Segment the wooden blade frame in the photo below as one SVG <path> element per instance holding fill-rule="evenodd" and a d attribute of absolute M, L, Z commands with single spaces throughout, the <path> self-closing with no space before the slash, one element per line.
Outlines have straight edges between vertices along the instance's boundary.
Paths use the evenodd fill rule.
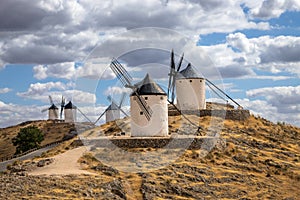
<path fill-rule="evenodd" d="M 110 67 L 117 77 L 121 82 L 123 85 L 123 86 L 131 88 L 136 96 L 137 96 L 137 102 L 141 110 L 144 114 L 148 121 L 150 121 L 152 114 L 152 110 L 147 104 L 145 100 L 142 96 L 140 96 L 136 90 L 136 88 L 133 84 L 132 86 L 132 78 L 130 75 L 122 65 L 114 58 L 113 57 Z"/>

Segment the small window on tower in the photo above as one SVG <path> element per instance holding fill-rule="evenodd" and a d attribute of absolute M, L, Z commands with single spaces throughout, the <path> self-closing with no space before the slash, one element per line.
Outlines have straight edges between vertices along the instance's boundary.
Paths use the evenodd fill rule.
<path fill-rule="evenodd" d="M 161 100 L 165 99 L 163 98 L 165 97 L 160 97 Z"/>
<path fill-rule="evenodd" d="M 202 82 L 202 80 L 199 81 Z"/>
<path fill-rule="evenodd" d="M 143 115 L 143 111 L 140 111 L 140 115 Z"/>
<path fill-rule="evenodd" d="M 148 97 L 145 97 L 145 100 L 148 100 Z"/>
<path fill-rule="evenodd" d="M 192 82 L 192 80 L 189 81 Z"/>

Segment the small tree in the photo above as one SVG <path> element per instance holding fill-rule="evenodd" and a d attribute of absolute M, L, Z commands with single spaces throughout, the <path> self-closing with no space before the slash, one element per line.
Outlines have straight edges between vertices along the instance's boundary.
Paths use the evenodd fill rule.
<path fill-rule="evenodd" d="M 18 154 L 22 153 L 34 148 L 39 147 L 41 143 L 44 139 L 44 135 L 41 130 L 40 130 L 35 126 L 28 126 L 30 127 L 21 128 L 20 131 L 16 137 L 12 139 L 12 142 L 15 147 L 16 145 L 16 150 L 15 155 Z"/>

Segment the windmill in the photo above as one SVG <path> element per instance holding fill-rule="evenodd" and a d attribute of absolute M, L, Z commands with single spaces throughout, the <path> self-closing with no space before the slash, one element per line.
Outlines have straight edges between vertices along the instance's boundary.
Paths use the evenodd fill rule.
<path fill-rule="evenodd" d="M 130 88 L 132 92 L 130 96 L 130 102 L 131 124 L 131 136 L 135 137 L 164 136 L 168 136 L 168 119 L 167 100 L 167 96 L 163 89 L 152 80 L 148 74 L 145 77 L 141 82 L 132 85 L 132 78 L 122 65 L 113 57 L 110 67 L 117 77 L 120 80 L 124 87 Z"/>
<path fill-rule="evenodd" d="M 77 109 L 84 117 L 85 118 L 91 123 L 93 122 L 81 111 L 81 110 L 70 101 L 66 105 L 61 108 L 65 110 L 64 111 L 65 122 L 72 123 L 76 122 L 77 120 Z M 62 102 L 64 103 L 65 99 L 64 101 L 64 98 Z"/>
<path fill-rule="evenodd" d="M 50 107 L 42 110 L 41 112 L 46 112 L 48 109 L 48 119 L 51 120 L 57 120 L 58 118 L 58 109 L 55 105 L 51 96 L 49 94 L 48 98 L 49 96 Z"/>
<path fill-rule="evenodd" d="M 176 68 L 175 67 L 174 51 L 172 49 L 171 53 L 170 70 L 169 74 L 168 92 L 167 91 L 168 101 L 189 123 L 195 127 L 197 127 L 197 131 L 200 131 L 201 127 L 198 125 L 194 123 L 185 115 L 184 114 L 183 110 L 177 107 L 174 102 L 175 98 L 175 88 L 177 80 L 180 75 L 180 68 L 181 68 L 184 56 L 184 54 L 183 53 Z M 184 95 L 181 95 L 190 100 L 191 100 L 190 94 L 189 94 L 185 91 L 189 88 L 184 88 L 183 86 Z M 191 65 L 189 62 L 186 68 L 190 68 L 191 66 Z M 180 104 L 180 102 L 177 102 L 177 105 Z M 177 101 L 178 99 L 178 94 L 177 96 Z"/>
<path fill-rule="evenodd" d="M 111 63 L 110 66 L 110 67 L 117 77 L 121 82 L 123 86 L 131 89 L 136 96 L 138 105 L 144 114 L 148 121 L 150 121 L 152 113 L 152 109 L 148 106 L 144 98 L 139 95 L 137 91 L 137 86 L 132 84 L 132 78 L 128 72 L 125 69 L 117 60 L 118 59 L 113 58 Z"/>
<path fill-rule="evenodd" d="M 123 93 L 122 95 L 119 103 L 115 103 L 117 102 L 109 95 L 107 98 L 110 103 L 110 104 L 105 110 L 97 119 L 94 123 L 95 125 L 106 113 L 106 122 L 114 121 L 115 120 L 120 119 L 120 111 L 127 117 L 128 117 L 127 113 L 122 109 L 122 105 L 124 101 L 126 93 Z"/>
<path fill-rule="evenodd" d="M 175 97 L 174 92 L 176 87 L 176 96 L 178 109 L 182 111 L 206 109 L 205 85 L 208 83 L 207 86 L 215 93 L 221 98 L 227 102 L 228 102 L 222 95 L 229 99 L 238 106 L 238 109 L 242 109 L 242 106 L 239 104 L 227 94 L 212 82 L 206 78 L 200 77 L 195 71 L 192 67 L 190 63 L 188 63 L 187 67 L 180 71 L 184 55 L 181 57 L 176 70 L 175 71 L 174 53 L 172 49 L 171 56 L 171 60 L 169 78 L 169 82 L 168 99 L 170 103 L 174 106 L 174 101 Z M 191 95 L 194 95 L 194 98 L 191 98 Z"/>
<path fill-rule="evenodd" d="M 182 111 L 190 111 L 197 110 L 206 109 L 205 83 L 205 79 L 204 78 L 199 76 L 199 75 L 192 67 L 190 63 L 189 63 L 186 68 L 180 71 L 177 75 L 175 83 L 176 89 L 176 96 L 177 104 L 178 108 Z"/>

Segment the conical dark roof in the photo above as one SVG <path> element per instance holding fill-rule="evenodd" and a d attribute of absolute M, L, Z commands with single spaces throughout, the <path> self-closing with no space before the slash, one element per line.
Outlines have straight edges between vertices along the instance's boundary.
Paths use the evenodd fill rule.
<path fill-rule="evenodd" d="M 65 107 L 63 108 L 68 109 L 76 109 L 77 107 L 73 104 L 72 103 L 70 100 L 69 103 L 65 105 Z"/>
<path fill-rule="evenodd" d="M 180 73 L 179 73 L 177 78 L 181 79 L 188 78 L 186 79 L 193 78 L 203 78 L 192 68 L 193 67 L 189 64 L 186 68 L 180 71 Z"/>
<path fill-rule="evenodd" d="M 54 105 L 56 104 L 53 104 L 47 109 L 52 110 L 59 109 Z"/>
<path fill-rule="evenodd" d="M 137 88 L 137 93 L 140 95 L 166 95 L 166 94 L 162 88 L 147 74 L 144 79 L 136 84 L 135 85 Z M 134 93 L 131 95 L 135 95 Z"/>
<path fill-rule="evenodd" d="M 108 108 L 105 110 L 118 110 L 119 108 L 113 101 Z"/>

